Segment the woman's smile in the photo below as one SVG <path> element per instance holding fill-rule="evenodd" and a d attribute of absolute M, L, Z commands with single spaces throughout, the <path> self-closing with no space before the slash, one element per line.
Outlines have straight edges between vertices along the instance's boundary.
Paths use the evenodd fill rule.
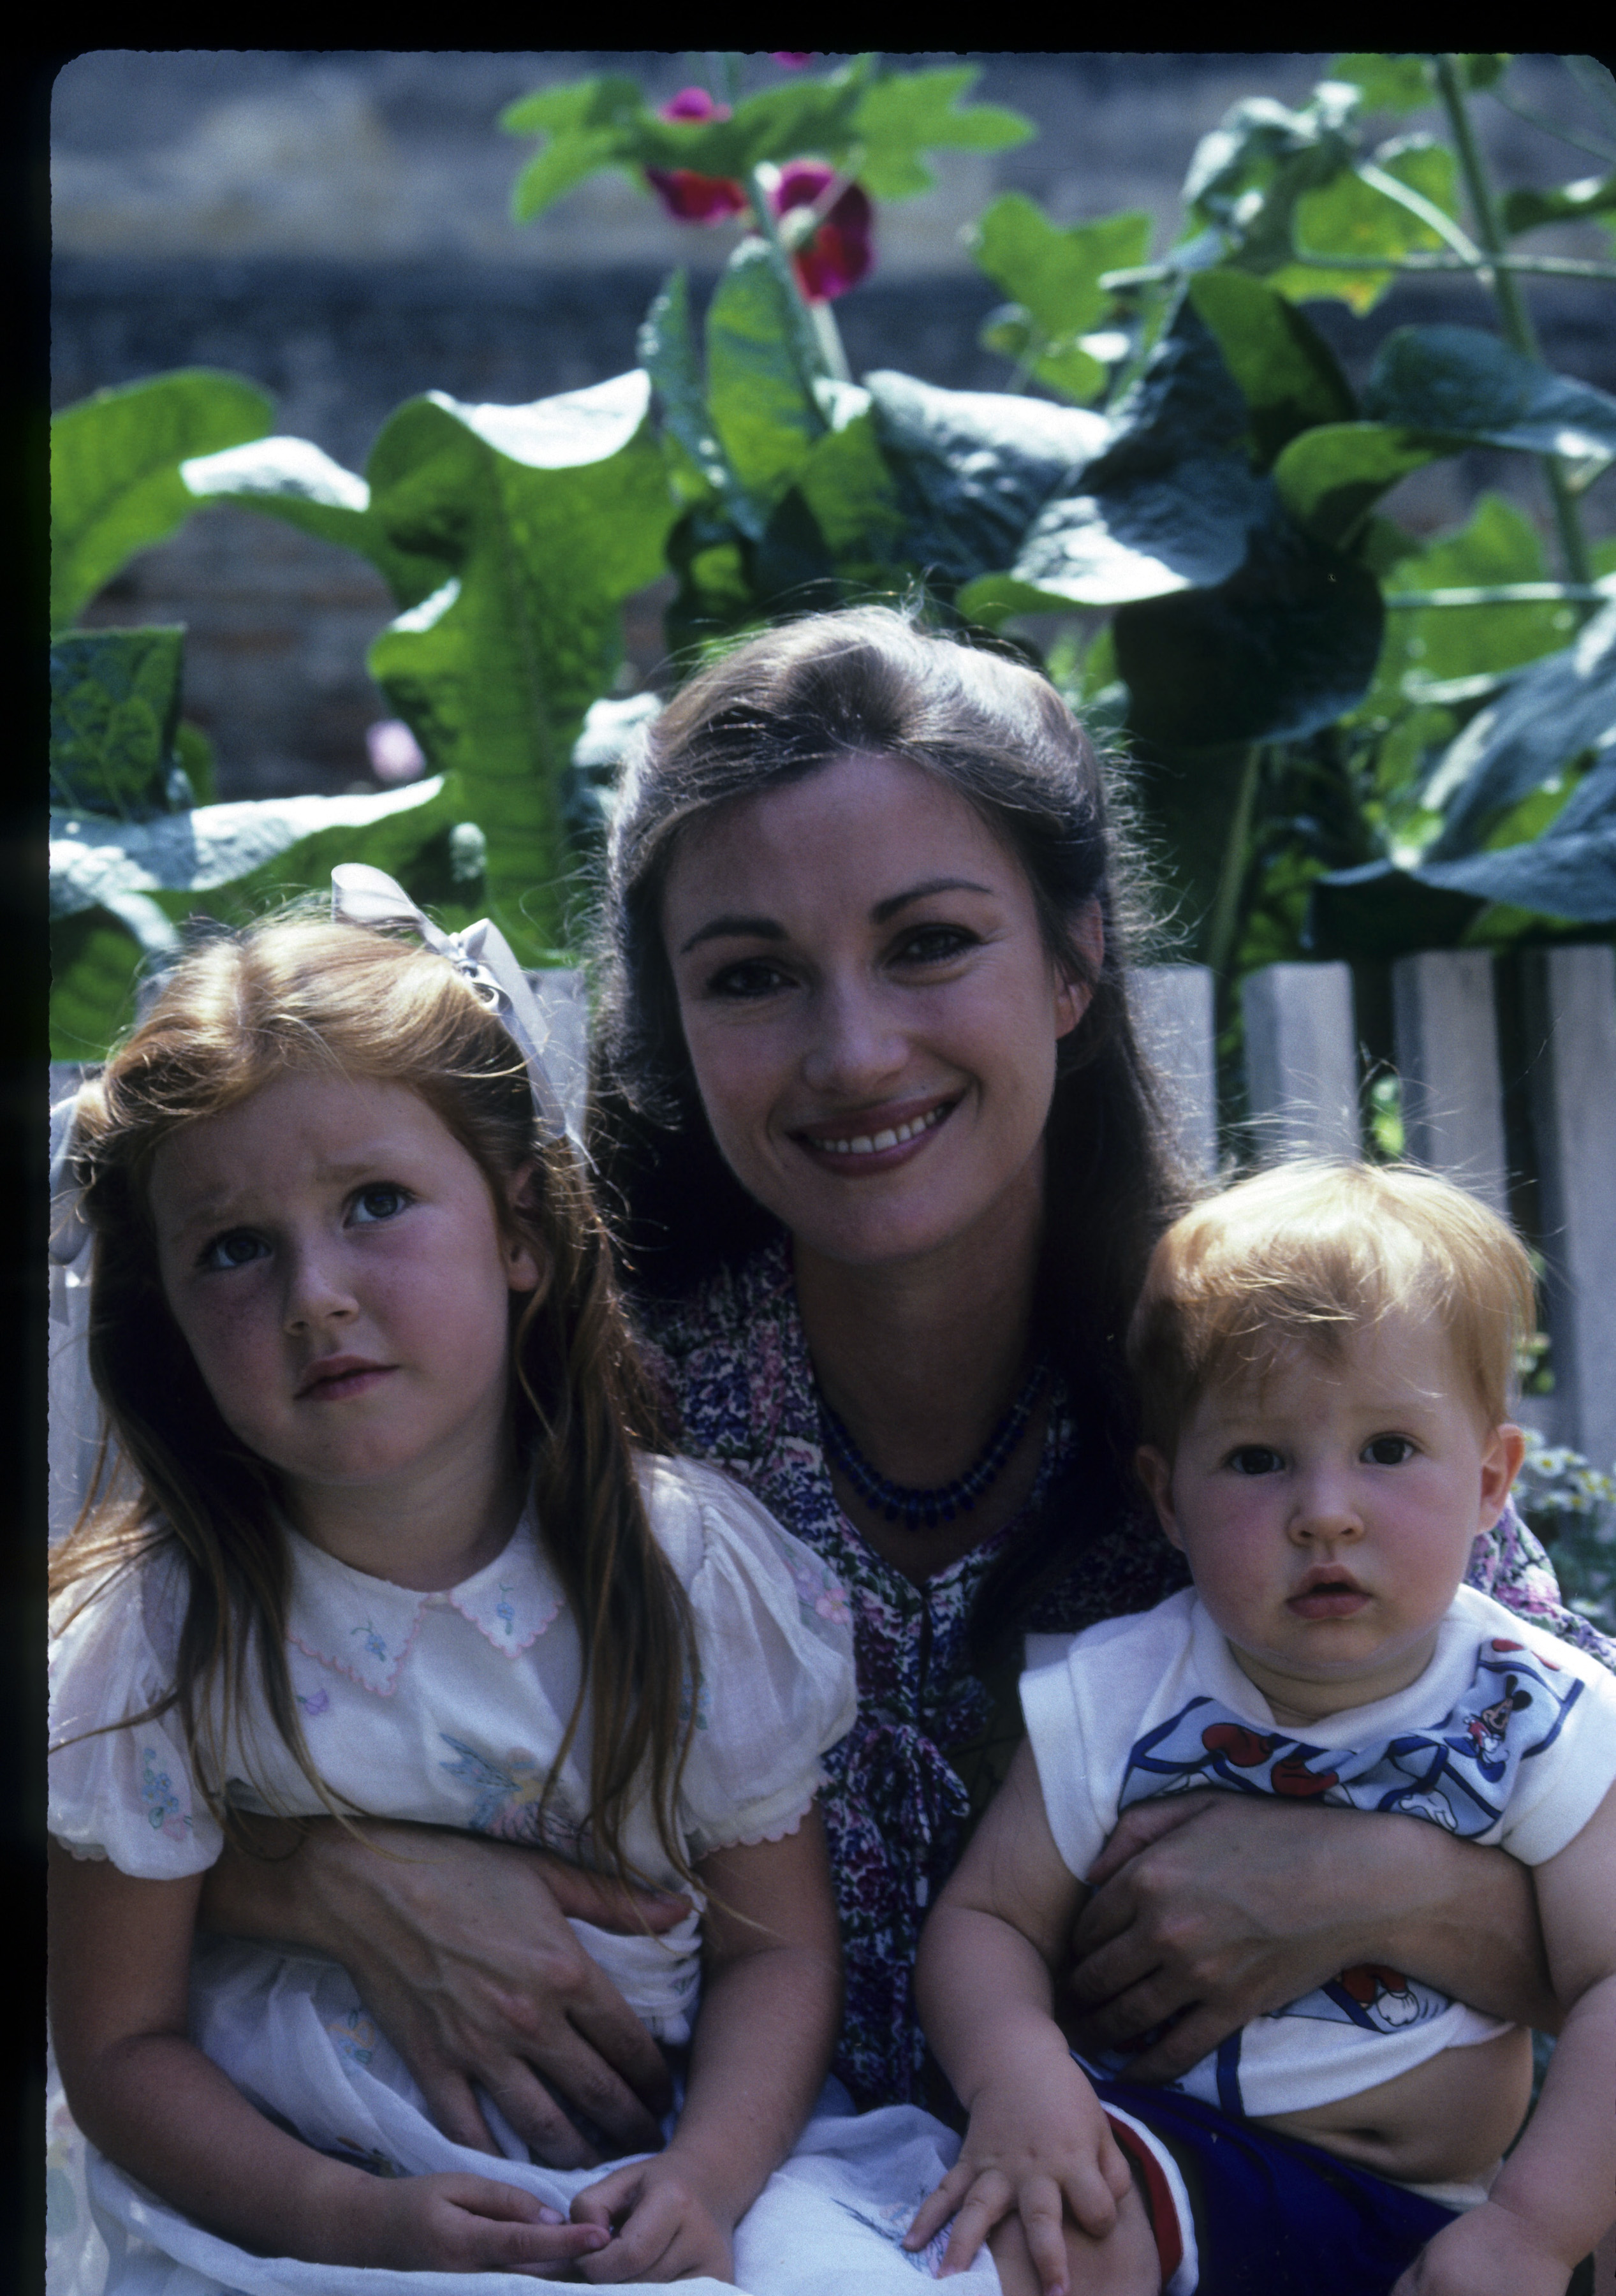
<path fill-rule="evenodd" d="M 999 1241 L 1037 1226 L 1042 1206 L 1042 1140 L 1054 1086 L 1057 1042 L 1080 1020 L 1087 996 L 1050 955 L 1026 873 L 968 802 L 936 776 L 904 758 L 848 755 L 802 778 L 726 807 L 694 827 L 676 850 L 664 896 L 663 927 L 693 1068 L 717 1145 L 744 1186 L 792 1231 L 799 1249 L 857 1266 L 923 1256 L 987 1226 Z"/>

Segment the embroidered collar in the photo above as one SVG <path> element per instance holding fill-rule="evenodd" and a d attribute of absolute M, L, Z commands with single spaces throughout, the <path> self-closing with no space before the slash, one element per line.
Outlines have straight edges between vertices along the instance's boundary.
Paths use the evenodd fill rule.
<path fill-rule="evenodd" d="M 459 1613 L 496 1650 L 513 1656 L 527 1649 L 557 1617 L 563 1599 L 540 1552 L 530 1515 L 525 1513 L 505 1550 L 484 1569 L 452 1589 L 425 1594 L 360 1571 L 327 1554 L 289 1528 L 285 1530 L 292 1564 L 287 1638 L 306 1654 L 379 1695 L 391 1695 L 400 1669 L 429 1608 L 450 1608 Z"/>

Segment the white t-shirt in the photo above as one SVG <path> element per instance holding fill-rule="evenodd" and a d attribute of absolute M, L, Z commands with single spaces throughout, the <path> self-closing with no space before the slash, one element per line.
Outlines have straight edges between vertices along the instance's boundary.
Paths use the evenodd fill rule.
<path fill-rule="evenodd" d="M 587 1706 L 541 1827 L 538 1800 L 572 1710 L 579 1677 L 578 1636 L 529 1519 L 495 1562 L 452 1590 L 426 1595 L 356 1570 L 291 1532 L 287 1659 L 309 1754 L 329 1787 L 364 1813 L 535 1842 L 590 1865 Z M 857 1706 L 849 1605 L 817 1559 L 726 1475 L 689 1461 L 642 1458 L 639 1472 L 653 1532 L 688 1595 L 699 1646 L 693 1731 L 674 1816 L 687 1859 L 793 1832 L 822 1782 L 818 1757 L 849 1727 Z M 171 1685 L 187 1583 L 178 1556 L 168 1553 L 84 1604 L 80 1587 L 59 1598 L 53 1615 L 49 1831 L 78 1857 L 105 1857 L 130 1875 L 175 1879 L 210 1866 L 223 1839 L 193 1777 L 177 1713 L 84 1736 L 152 1704 Z M 699 1983 L 699 1912 L 662 1937 L 617 1937 L 575 1922 L 581 1940 L 661 2040 L 686 2039 Z M 243 1808 L 316 1816 L 324 1808 L 275 1729 L 255 1681 L 223 1742 L 227 1800 Z M 622 1835 L 627 1857 L 655 1883 L 677 1888 L 646 1802 L 631 1810 Z"/>
<path fill-rule="evenodd" d="M 1242 1670 L 1193 1589 L 1185 1589 L 1148 1612 L 1103 1622 L 1071 1636 L 1029 1637 L 1021 1694 L 1052 1834 L 1068 1870 L 1083 1879 L 1125 1808 L 1142 1800 L 1207 1787 L 1415 1815 L 1535 1866 L 1553 1857 L 1583 1829 L 1616 1779 L 1616 1680 L 1593 1659 L 1463 1586 L 1440 1626 L 1434 1658 L 1415 1683 L 1390 1699 L 1333 1714 L 1300 1736 L 1276 1723 L 1265 1696 Z M 1487 2040 L 1508 2028 L 1387 1965 L 1365 1965 L 1240 2030 L 1172 2086 L 1247 2118 L 1301 2111 L 1362 2092 L 1449 2047 Z M 1102 2072 L 1122 2073 L 1124 2058 L 1095 2060 Z"/>

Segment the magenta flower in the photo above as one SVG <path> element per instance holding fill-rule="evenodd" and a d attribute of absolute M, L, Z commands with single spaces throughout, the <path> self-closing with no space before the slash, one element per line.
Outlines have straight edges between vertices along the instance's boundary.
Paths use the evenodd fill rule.
<path fill-rule="evenodd" d="M 849 184 L 835 200 L 816 229 L 792 252 L 805 299 L 811 303 L 829 301 L 844 294 L 867 275 L 874 258 L 873 240 L 874 210 L 866 194 L 856 184 Z M 823 161 L 792 160 L 781 169 L 771 196 L 776 214 L 783 217 L 795 209 L 812 208 L 836 178 L 836 170 Z"/>
<path fill-rule="evenodd" d="M 744 185 L 734 179 L 707 176 L 690 169 L 669 170 L 647 168 L 645 176 L 669 214 L 680 221 L 712 225 L 746 212 L 751 205 Z M 692 86 L 680 91 L 659 110 L 659 116 L 669 120 L 689 121 L 723 120 L 731 117 L 729 108 L 716 102 L 705 88 Z"/>
<path fill-rule="evenodd" d="M 799 70 L 806 66 L 811 60 L 814 52 L 769 52 L 772 60 L 786 70 Z"/>

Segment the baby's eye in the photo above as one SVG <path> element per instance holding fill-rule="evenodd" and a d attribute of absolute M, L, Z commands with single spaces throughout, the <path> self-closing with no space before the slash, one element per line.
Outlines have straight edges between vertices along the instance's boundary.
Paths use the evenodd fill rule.
<path fill-rule="evenodd" d="M 1415 1454 L 1416 1447 L 1410 1439 L 1399 1435 L 1383 1435 L 1373 1439 L 1365 1447 L 1363 1456 L 1369 1463 L 1383 1466 L 1394 1466 L 1402 1464 Z"/>
<path fill-rule="evenodd" d="M 1253 1476 L 1264 1475 L 1282 1471 L 1284 1464 L 1282 1456 L 1270 1447 L 1258 1445 L 1247 1445 L 1239 1447 L 1231 1454 L 1227 1464 L 1236 1474 Z"/>
<path fill-rule="evenodd" d="M 267 1249 L 264 1240 L 254 1232 L 243 1229 L 226 1232 L 209 1241 L 199 1253 L 199 1265 L 202 1269 L 222 1272 L 245 1266 L 266 1253 Z"/>
<path fill-rule="evenodd" d="M 405 1208 L 409 1201 L 406 1190 L 393 1184 L 377 1184 L 363 1189 L 354 1200 L 352 1216 L 358 1224 L 373 1224 L 391 1218 Z"/>

